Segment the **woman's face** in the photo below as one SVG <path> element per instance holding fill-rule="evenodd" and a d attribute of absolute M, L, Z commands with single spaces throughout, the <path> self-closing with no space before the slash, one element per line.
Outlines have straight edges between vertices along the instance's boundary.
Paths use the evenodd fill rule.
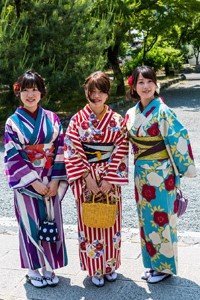
<path fill-rule="evenodd" d="M 23 104 L 24 108 L 25 108 L 31 112 L 33 112 L 37 109 L 38 105 L 39 102 L 41 98 L 41 94 L 37 87 L 34 87 L 30 88 L 26 88 L 21 91 L 20 92 L 20 98 Z"/>
<path fill-rule="evenodd" d="M 157 87 L 155 83 L 154 83 L 152 79 L 148 78 L 144 78 L 141 74 L 139 74 L 135 89 L 137 93 L 140 97 L 140 99 L 144 101 L 147 100 L 152 100 L 154 97 L 155 92 Z"/>
<path fill-rule="evenodd" d="M 108 94 L 103 92 L 96 88 L 93 89 L 95 90 L 92 90 L 89 94 L 89 96 L 90 98 L 87 97 L 87 94 L 86 95 L 87 98 L 92 109 L 93 108 L 98 108 L 103 107 L 108 97 Z M 85 92 L 87 93 L 87 91 Z"/>

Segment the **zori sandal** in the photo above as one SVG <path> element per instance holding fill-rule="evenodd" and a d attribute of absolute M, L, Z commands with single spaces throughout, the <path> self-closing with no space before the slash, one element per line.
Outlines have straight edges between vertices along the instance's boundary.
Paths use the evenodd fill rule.
<path fill-rule="evenodd" d="M 42 277 L 36 276 L 32 276 L 26 275 L 26 282 L 29 283 L 35 287 L 40 288 L 46 287 L 47 285 L 47 284 L 46 280 Z"/>

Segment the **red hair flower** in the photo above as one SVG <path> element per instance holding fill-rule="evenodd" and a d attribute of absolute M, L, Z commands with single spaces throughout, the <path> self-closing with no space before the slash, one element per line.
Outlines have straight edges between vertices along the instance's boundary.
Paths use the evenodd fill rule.
<path fill-rule="evenodd" d="M 21 87 L 21 85 L 17 82 L 16 81 L 13 85 L 13 90 L 16 95 L 19 94 Z"/>
<path fill-rule="evenodd" d="M 128 77 L 128 84 L 131 88 L 133 85 L 134 81 L 134 77 L 132 75 Z"/>

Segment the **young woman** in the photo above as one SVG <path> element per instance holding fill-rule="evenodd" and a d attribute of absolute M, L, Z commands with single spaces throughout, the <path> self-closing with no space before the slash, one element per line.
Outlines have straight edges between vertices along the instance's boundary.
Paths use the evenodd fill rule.
<path fill-rule="evenodd" d="M 177 218 L 176 191 L 179 184 L 179 176 L 175 176 L 174 170 L 170 157 L 172 157 L 179 172 L 182 176 L 192 177 L 196 175 L 191 147 L 188 137 L 187 131 L 177 118 L 174 112 L 162 101 L 157 92 L 157 82 L 155 72 L 149 67 L 143 66 L 136 68 L 133 72 L 131 80 L 131 94 L 133 98 L 137 98 L 139 101 L 133 108 L 129 109 L 126 116 L 128 133 L 133 149 L 135 162 L 135 198 L 137 205 L 141 240 L 143 264 L 147 269 L 141 277 L 151 283 L 156 283 L 172 275 L 177 273 L 177 228 L 176 224 Z"/>
<path fill-rule="evenodd" d="M 121 262 L 120 254 L 121 242 L 121 190 L 120 186 L 127 183 L 127 162 L 128 144 L 125 137 L 123 121 L 122 117 L 111 109 L 105 104 L 108 98 L 110 87 L 109 77 L 104 73 L 99 71 L 92 74 L 87 78 L 84 86 L 85 90 L 85 94 L 88 102 L 85 107 L 72 117 L 65 138 L 65 161 L 68 179 L 76 200 L 78 217 L 79 250 L 80 262 L 82 270 L 87 270 L 88 274 L 92 277 L 92 282 L 97 286 L 104 286 L 104 277 L 109 281 L 114 281 L 117 277 L 116 271 Z M 113 197 L 117 198 L 118 212 L 115 223 L 112 227 L 104 229 L 87 227 L 83 222 L 82 215 L 82 202 L 91 200 L 92 195 L 95 195 L 95 201 L 103 201 L 105 198 L 105 194 L 109 194 L 109 200 L 113 202 Z"/>
<path fill-rule="evenodd" d="M 39 105 L 42 97 L 46 94 L 46 90 L 43 78 L 37 72 L 27 71 L 20 77 L 14 85 L 14 93 L 20 98 L 22 105 L 7 119 L 5 127 L 5 165 L 6 173 L 9 185 L 14 191 L 14 201 L 16 217 L 19 224 L 19 239 L 21 267 L 28 269 L 27 279 L 34 287 L 55 286 L 59 280 L 53 270 L 67 265 L 67 257 L 64 239 L 61 205 L 61 201 L 63 198 L 67 189 L 66 173 L 64 164 L 63 149 L 63 143 L 64 139 L 61 125 L 58 116 L 54 113 L 44 109 Z M 44 197 L 50 197 L 53 203 L 53 207 L 55 218 L 59 233 L 59 240 L 53 243 L 45 241 L 39 241 L 38 232 L 40 224 L 45 218 L 46 214 L 46 209 Z"/>

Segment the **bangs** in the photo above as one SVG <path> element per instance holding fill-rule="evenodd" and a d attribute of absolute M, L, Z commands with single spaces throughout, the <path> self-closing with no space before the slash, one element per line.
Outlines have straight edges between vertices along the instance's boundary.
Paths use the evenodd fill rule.
<path fill-rule="evenodd" d="M 87 89 L 90 94 L 95 88 L 96 88 L 101 91 L 108 94 L 109 93 L 110 85 L 109 86 L 108 81 L 103 78 L 91 78 L 88 83 L 87 85 Z"/>
<path fill-rule="evenodd" d="M 21 90 L 25 89 L 26 88 L 33 88 L 37 87 L 38 89 L 38 84 L 36 79 L 35 78 L 31 78 L 30 76 L 30 78 L 26 78 L 24 77 L 23 81 L 21 83 Z"/>
<path fill-rule="evenodd" d="M 144 67 L 139 68 L 138 67 L 139 71 L 136 76 L 138 79 L 139 73 L 140 73 L 143 77 L 147 79 L 151 79 L 156 85 L 157 83 L 156 75 L 153 69 L 148 68 L 144 66 Z"/>

